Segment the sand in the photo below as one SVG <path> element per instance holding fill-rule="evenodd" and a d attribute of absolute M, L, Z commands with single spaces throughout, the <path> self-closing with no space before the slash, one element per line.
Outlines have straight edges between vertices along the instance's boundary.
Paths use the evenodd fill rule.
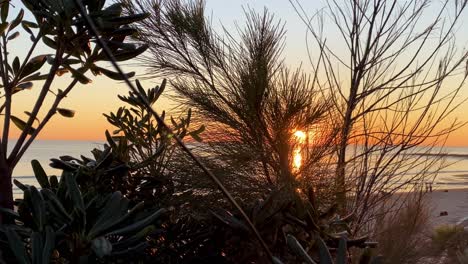
<path fill-rule="evenodd" d="M 465 217 L 468 217 L 468 189 L 450 189 L 446 192 L 443 190 L 436 190 L 431 193 L 428 193 L 426 198 L 431 208 L 431 221 L 434 226 L 445 224 L 455 224 Z M 447 212 L 447 216 L 440 216 L 440 212 Z"/>

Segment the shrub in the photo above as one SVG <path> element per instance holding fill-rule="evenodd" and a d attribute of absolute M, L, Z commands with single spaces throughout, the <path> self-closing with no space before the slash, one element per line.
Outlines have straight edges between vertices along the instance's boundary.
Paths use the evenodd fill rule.
<path fill-rule="evenodd" d="M 381 255 L 385 256 L 386 263 L 416 263 L 423 255 L 422 249 L 425 248 L 425 237 L 424 233 L 428 229 L 430 213 L 430 209 L 421 193 L 413 194 L 399 194 L 411 196 L 405 199 L 401 207 L 396 210 L 390 210 L 378 219 L 378 223 L 375 228 L 375 238 L 379 245 L 377 250 Z"/>
<path fill-rule="evenodd" d="M 156 221 L 167 211 L 163 209 L 155 210 L 145 208 L 143 202 L 132 206 L 130 201 L 119 192 L 96 194 L 91 194 L 79 189 L 76 179 L 80 172 L 72 173 L 64 171 L 59 182 L 55 176 L 48 177 L 38 162 L 34 160 L 32 162 L 36 178 L 41 185 L 40 190 L 33 186 L 24 185 L 17 181 L 14 182 L 24 193 L 23 199 L 18 199 L 18 212 L 2 209 L 17 220 L 15 225 L 4 225 L 0 227 L 0 243 L 7 244 L 10 251 L 6 258 L 10 261 L 14 259 L 21 263 L 38 263 L 63 262 L 74 263 L 121 260 L 134 260 L 145 257 L 144 251 L 149 245 L 146 237 L 156 229 Z"/>

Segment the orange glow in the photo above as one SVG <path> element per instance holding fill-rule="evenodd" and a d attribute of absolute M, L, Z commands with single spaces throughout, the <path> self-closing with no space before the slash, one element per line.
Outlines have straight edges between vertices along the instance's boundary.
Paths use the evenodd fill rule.
<path fill-rule="evenodd" d="M 293 171 L 297 171 L 301 168 L 302 164 L 302 146 L 304 143 L 306 139 L 306 135 L 307 134 L 302 131 L 298 130 L 293 133 L 295 139 L 295 147 L 293 151 L 293 162 L 292 167 L 293 165 Z"/>

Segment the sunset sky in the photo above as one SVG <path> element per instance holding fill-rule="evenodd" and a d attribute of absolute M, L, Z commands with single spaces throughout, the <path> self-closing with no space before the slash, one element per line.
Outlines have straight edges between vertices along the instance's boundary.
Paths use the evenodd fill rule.
<path fill-rule="evenodd" d="M 76 110 L 75 118 L 69 119 L 56 115 L 39 136 L 40 139 L 79 140 L 98 140 L 103 139 L 105 129 L 111 129 L 102 114 L 115 110 L 123 104 L 117 98 L 117 94 L 126 94 L 128 90 L 126 86 L 116 81 L 101 77 L 93 78 L 93 83 L 86 85 L 78 85 L 62 103 L 62 107 Z M 307 69 L 310 65 L 307 58 L 307 48 L 305 42 L 305 35 L 306 29 L 292 7 L 287 0 L 233 0 L 229 1 L 221 0 L 207 0 L 207 10 L 213 17 L 213 23 L 218 27 L 222 24 L 229 29 L 235 29 L 235 21 L 242 26 L 244 19 L 243 8 L 249 7 L 261 12 L 266 5 L 277 18 L 286 23 L 286 44 L 283 55 L 287 63 L 292 66 L 297 66 L 303 63 L 302 69 Z M 13 108 L 13 112 L 20 117 L 25 118 L 23 111 L 30 111 L 33 106 L 34 99 L 39 91 L 39 83 L 34 89 L 15 95 Z M 468 146 L 468 126 L 452 134 L 448 142 L 449 145 L 458 146 Z M 12 54 L 17 54 L 20 58 L 24 57 L 26 50 L 30 43 L 25 35 L 15 40 L 15 45 L 10 47 Z M 466 30 L 461 30 L 468 25 L 468 17 L 466 13 L 457 30 L 457 39 L 460 50 L 467 46 L 467 38 Z M 302 1 L 306 10 L 315 11 L 324 5 L 322 1 Z M 468 120 L 468 103 L 466 103 L 454 114 L 460 118 Z M 71 80 L 67 77 L 59 77 L 54 85 L 54 90 L 66 85 Z M 172 106 L 167 99 L 162 99 L 157 107 L 157 110 L 165 109 L 169 110 Z M 125 66 L 127 70 L 136 71 L 138 75 L 145 73 L 145 69 L 132 66 Z M 147 88 L 158 84 L 161 80 L 149 80 L 142 82 Z M 37 55 L 51 52 L 42 46 L 36 54 Z M 468 85 L 466 85 L 460 98 L 468 96 Z M 17 8 L 22 7 L 19 0 L 11 1 Z M 11 138 L 17 137 L 18 132 L 15 127 L 11 134 Z M 32 20 L 29 16 L 25 19 Z"/>

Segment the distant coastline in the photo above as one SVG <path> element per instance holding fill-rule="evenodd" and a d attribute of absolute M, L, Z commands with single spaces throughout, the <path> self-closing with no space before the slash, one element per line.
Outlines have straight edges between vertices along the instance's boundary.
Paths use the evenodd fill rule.
<path fill-rule="evenodd" d="M 404 155 L 411 156 L 424 156 L 441 157 L 459 158 L 467 158 L 468 160 L 468 154 L 447 153 L 408 153 Z"/>

